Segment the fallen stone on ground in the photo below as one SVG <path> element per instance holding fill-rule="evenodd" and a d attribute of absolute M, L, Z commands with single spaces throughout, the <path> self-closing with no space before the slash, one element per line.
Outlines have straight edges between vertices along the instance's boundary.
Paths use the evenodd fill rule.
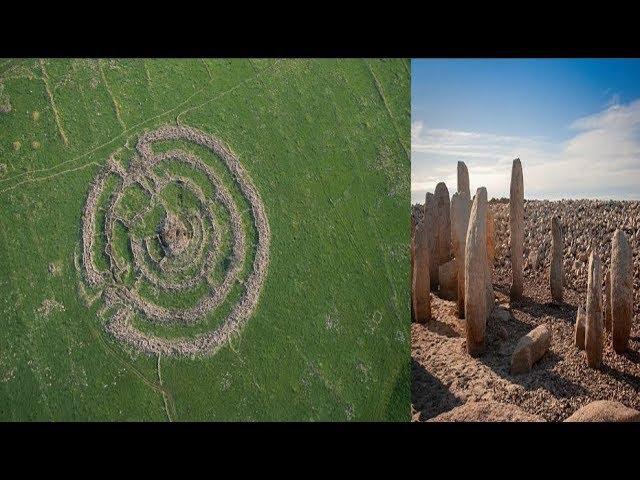
<path fill-rule="evenodd" d="M 640 422 L 640 411 L 630 408 L 619 402 L 603 400 L 594 401 L 586 405 L 579 409 L 564 421 L 566 422 Z"/>
<path fill-rule="evenodd" d="M 534 363 L 538 361 L 546 353 L 550 346 L 552 336 L 551 331 L 547 325 L 540 325 L 521 338 L 520 339 L 513 353 L 511 363 L 511 374 L 520 374 L 530 372 Z"/>

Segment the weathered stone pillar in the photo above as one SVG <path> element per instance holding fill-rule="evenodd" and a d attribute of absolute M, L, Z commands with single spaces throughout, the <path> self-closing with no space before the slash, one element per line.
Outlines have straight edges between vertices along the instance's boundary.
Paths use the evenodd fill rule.
<path fill-rule="evenodd" d="M 617 229 L 613 235 L 611 257 L 611 307 L 612 329 L 612 342 L 614 350 L 619 353 L 626 351 L 628 347 L 633 311 L 633 286 L 632 255 L 631 248 L 626 236 L 622 230 Z"/>
<path fill-rule="evenodd" d="M 455 258 L 457 271 L 457 312 L 458 318 L 464 318 L 464 309 L 465 301 L 464 297 L 465 283 L 464 279 L 466 238 L 468 227 L 470 211 L 470 198 L 468 192 L 457 192 L 453 194 L 451 201 L 451 225 L 452 245 L 453 253 Z"/>
<path fill-rule="evenodd" d="M 434 194 L 427 192 L 425 196 L 425 200 L 423 218 L 428 228 L 429 256 L 429 261 L 430 283 L 431 290 L 437 290 L 439 285 L 438 268 L 438 238 L 437 234 L 438 230 L 438 222 L 436 200 Z"/>
<path fill-rule="evenodd" d="M 524 198 L 523 175 L 520 159 L 516 158 L 513 162 L 510 189 L 510 253 L 512 268 L 512 282 L 510 292 L 510 296 L 512 300 L 521 298 L 523 294 L 523 256 L 524 234 Z"/>
<path fill-rule="evenodd" d="M 604 301 L 603 310 L 604 310 L 603 314 L 605 330 L 608 332 L 612 332 L 612 325 L 611 302 L 611 283 L 610 270 L 605 273 Z"/>
<path fill-rule="evenodd" d="M 428 226 L 424 219 L 416 225 L 415 242 L 415 265 L 412 284 L 414 293 L 413 300 L 414 304 L 413 308 L 415 316 L 417 322 L 423 323 L 431 319 L 430 291 L 429 270 Z"/>
<path fill-rule="evenodd" d="M 487 234 L 486 242 L 487 246 L 487 263 L 486 284 L 487 306 L 487 315 L 490 315 L 495 303 L 495 296 L 493 288 L 493 280 L 492 282 L 494 267 L 495 243 L 494 220 L 493 212 L 488 204 L 487 206 L 486 226 Z"/>
<path fill-rule="evenodd" d="M 598 368 L 601 364 L 603 352 L 603 330 L 602 307 L 602 295 L 601 290 L 602 286 L 601 263 L 599 255 L 593 250 L 590 255 L 589 262 L 586 309 L 585 342 L 585 347 L 588 365 L 593 368 Z"/>
<path fill-rule="evenodd" d="M 437 235 L 438 239 L 438 265 L 449 262 L 451 253 L 451 238 L 450 215 L 450 202 L 449 193 L 445 183 L 441 182 L 437 184 L 434 195 L 436 200 L 438 231 Z"/>
<path fill-rule="evenodd" d="M 577 312 L 575 325 L 574 328 L 574 343 L 579 349 L 584 350 L 585 346 L 585 331 L 586 325 L 585 312 L 583 306 L 579 305 Z"/>
<path fill-rule="evenodd" d="M 553 217 L 551 222 L 552 238 L 551 260 L 550 271 L 550 288 L 553 301 L 560 303 L 563 301 L 563 251 L 564 247 L 562 226 L 558 217 Z"/>
<path fill-rule="evenodd" d="M 487 248 L 488 264 L 492 272 L 493 272 L 495 256 L 495 226 L 494 215 L 492 209 L 488 204 L 487 213 Z"/>
<path fill-rule="evenodd" d="M 465 302 L 466 336 L 467 350 L 470 355 L 475 356 L 480 355 L 484 350 L 487 313 L 486 279 L 487 265 L 486 240 L 486 224 L 487 192 L 483 186 L 477 190 L 471 210 L 465 246 Z"/>
<path fill-rule="evenodd" d="M 413 280 L 414 276 L 415 256 L 415 234 L 416 228 L 415 217 L 412 213 L 411 222 L 411 243 L 410 247 L 411 251 L 411 264 L 410 277 L 411 299 L 411 318 L 412 322 L 415 321 L 414 298 L 414 289 Z"/>
<path fill-rule="evenodd" d="M 458 161 L 457 166 L 457 193 L 466 193 L 467 197 L 470 198 L 470 190 L 469 175 L 468 170 L 465 163 L 461 161 Z"/>

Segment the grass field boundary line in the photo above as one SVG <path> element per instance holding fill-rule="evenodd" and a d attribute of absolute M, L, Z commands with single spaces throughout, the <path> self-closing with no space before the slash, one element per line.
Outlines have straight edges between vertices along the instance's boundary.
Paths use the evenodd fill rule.
<path fill-rule="evenodd" d="M 60 114 L 56 106 L 53 94 L 49 84 L 49 78 L 45 66 L 43 59 L 39 59 L 39 61 L 43 77 L 42 79 L 46 89 L 53 112 L 55 121 L 60 135 L 64 142 L 65 146 L 68 146 L 68 139 L 63 129 L 61 121 Z"/>

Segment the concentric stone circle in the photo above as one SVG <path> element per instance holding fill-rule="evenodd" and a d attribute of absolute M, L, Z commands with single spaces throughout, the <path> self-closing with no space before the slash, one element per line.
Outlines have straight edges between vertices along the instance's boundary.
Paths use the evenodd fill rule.
<path fill-rule="evenodd" d="M 235 333 L 239 332 L 256 308 L 269 263 L 270 231 L 264 205 L 251 179 L 235 155 L 217 138 L 191 127 L 170 125 L 143 134 L 139 137 L 134 156 L 126 169 L 112 154 L 89 188 L 82 220 L 82 272 L 84 281 L 91 287 L 100 288 L 106 306 L 116 310 L 106 324 L 106 330 L 117 339 L 145 353 L 169 355 L 211 355 Z M 118 255 L 114 246 L 114 230 L 117 222 L 126 228 L 136 279 L 141 278 L 161 291 L 176 292 L 193 288 L 205 283 L 208 291 L 194 305 L 184 308 L 169 308 L 155 303 L 121 280 L 130 268 Z M 248 249 L 240 211 L 227 187 L 211 166 L 193 153 L 180 149 L 159 153 L 152 151 L 154 143 L 168 140 L 186 142 L 206 148 L 216 156 L 227 169 L 250 208 L 250 213 L 257 236 L 251 269 L 240 276 Z M 190 337 L 166 338 L 141 331 L 132 321 L 134 315 L 146 322 L 168 325 L 173 324 L 190 325 L 200 323 L 226 299 L 235 284 L 242 284 L 243 292 L 221 323 L 210 331 Z M 160 201 L 160 192 L 169 185 L 176 185 L 188 192 L 197 200 L 198 208 L 194 211 L 174 213 L 163 203 L 164 218 L 153 235 L 141 239 L 133 234 L 134 228 Z M 221 227 L 214 211 L 214 204 L 223 208 L 228 220 L 230 252 L 221 280 L 213 281 L 210 274 L 220 255 Z M 117 209 L 127 188 L 136 185 L 151 198 L 147 206 L 128 219 L 122 218 Z M 153 168 L 165 161 L 178 162 L 203 175 L 212 187 L 213 197 L 209 196 L 189 177 L 176 174 L 159 175 Z M 107 190 L 107 178 L 114 175 L 120 180 L 109 196 L 103 223 L 97 221 L 99 199 Z M 104 235 L 105 241 L 104 250 L 110 266 L 107 270 L 98 269 L 95 259 L 95 235 Z M 151 248 L 155 241 L 161 250 Z"/>

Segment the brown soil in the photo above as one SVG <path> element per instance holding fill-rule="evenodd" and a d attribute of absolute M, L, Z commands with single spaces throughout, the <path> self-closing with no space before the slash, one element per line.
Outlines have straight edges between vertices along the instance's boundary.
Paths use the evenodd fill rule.
<path fill-rule="evenodd" d="M 551 303 L 547 268 L 530 276 L 525 270 L 524 299 L 511 305 L 511 315 L 503 318 L 491 317 L 487 323 L 486 352 L 478 358 L 472 358 L 465 352 L 464 320 L 456 319 L 454 302 L 441 299 L 432 293 L 433 320 L 426 325 L 412 323 L 412 401 L 414 421 L 425 421 L 469 401 L 494 401 L 515 405 L 532 414 L 541 416 L 548 421 L 563 421 L 579 408 L 594 400 L 616 400 L 631 408 L 640 409 L 640 329 L 635 321 L 632 328 L 629 352 L 620 356 L 612 350 L 610 334 L 605 332 L 605 346 L 602 366 L 598 371 L 587 367 L 585 353 L 574 346 L 574 325 L 578 302 L 584 302 L 584 292 L 564 288 L 564 304 L 556 305 Z M 511 375 L 509 371 L 512 352 L 519 338 L 535 327 L 546 322 L 552 330 L 552 341 L 550 349 L 529 374 Z M 504 267 L 497 267 L 493 277 L 497 303 L 509 308 L 510 271 Z"/>

